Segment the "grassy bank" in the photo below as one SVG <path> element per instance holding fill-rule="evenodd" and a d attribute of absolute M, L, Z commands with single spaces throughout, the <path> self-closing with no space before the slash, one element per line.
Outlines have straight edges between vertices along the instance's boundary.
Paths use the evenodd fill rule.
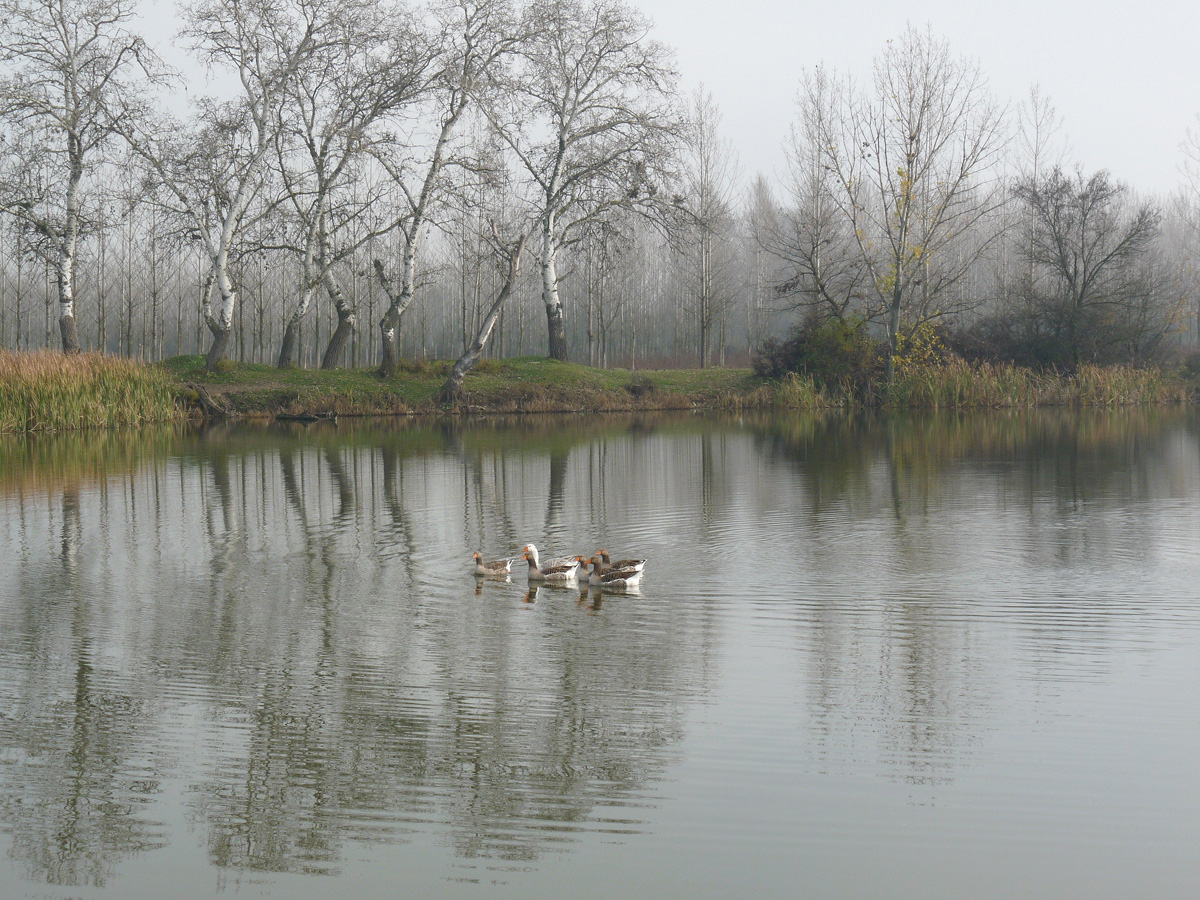
<path fill-rule="evenodd" d="M 124 426 L 177 421 L 184 417 L 177 399 L 177 382 L 162 368 L 93 353 L 68 356 L 55 352 L 15 353 L 0 351 L 0 433 L 18 433 L 73 430 L 82 428 Z"/>
<path fill-rule="evenodd" d="M 866 400 L 836 389 L 822 388 L 806 376 L 793 374 L 777 381 L 763 381 L 744 369 L 630 371 L 598 369 L 536 357 L 483 362 L 465 379 L 466 403 L 449 410 L 435 399 L 449 369 L 450 362 L 407 363 L 397 377 L 384 382 L 368 369 L 342 369 L 326 372 L 226 362 L 214 373 L 205 373 L 203 356 L 179 356 L 156 366 L 89 354 L 67 357 L 54 352 L 27 354 L 0 353 L 0 434 L 176 421 L 187 415 L 199 415 L 205 402 L 234 417 L 397 415 L 461 413 L 521 413 L 711 409 L 735 411 L 870 406 L 898 409 L 970 409 L 1069 406 L 1089 407 L 1180 402 L 1191 399 L 1196 385 L 1153 369 L 1083 367 L 1075 374 L 1039 373 L 1013 366 L 972 366 L 959 362 L 902 370 L 891 392 L 877 390 Z"/>
<path fill-rule="evenodd" d="M 218 404 L 237 416 L 279 415 L 439 414 L 449 412 L 525 413 L 710 408 L 738 408 L 745 405 L 772 406 L 778 402 L 778 387 L 765 386 L 747 370 L 730 369 L 650 371 L 604 370 L 537 357 L 482 361 L 465 379 L 466 405 L 449 410 L 435 400 L 452 364 L 443 360 L 404 364 L 396 378 L 384 382 L 371 369 L 281 370 L 266 365 L 224 364 L 216 374 L 203 372 L 204 357 L 188 356 L 169 359 L 163 366 L 183 385 L 202 386 Z"/>
<path fill-rule="evenodd" d="M 810 409 L 865 406 L 899 409 L 970 409 L 1069 406 L 1089 407 L 1186 402 L 1195 390 L 1181 377 L 1165 375 L 1157 369 L 1083 366 L 1074 374 L 1040 373 L 1010 365 L 969 365 L 960 361 L 902 371 L 890 393 L 879 386 L 867 401 L 842 390 L 823 388 L 807 376 L 792 374 L 780 380 L 763 380 L 744 369 L 627 371 L 596 369 L 535 356 L 484 362 L 466 378 L 467 404 L 449 411 L 435 399 L 449 369 L 450 362 L 409 363 L 393 381 L 381 381 L 372 370 L 279 370 L 265 365 L 227 364 L 219 373 L 205 374 L 201 356 L 170 359 L 164 366 L 183 384 L 202 385 L 223 406 L 236 415 L 284 415 L 439 414 L 450 412 L 518 413 L 692 409 L 744 410 L 763 409 Z"/>

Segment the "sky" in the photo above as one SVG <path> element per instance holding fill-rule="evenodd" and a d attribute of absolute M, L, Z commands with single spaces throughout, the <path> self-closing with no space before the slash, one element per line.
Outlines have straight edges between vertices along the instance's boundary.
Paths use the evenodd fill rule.
<path fill-rule="evenodd" d="M 868 79 L 873 58 L 910 24 L 948 40 L 954 53 L 977 60 L 998 101 L 1019 103 L 1036 82 L 1063 119 L 1063 131 L 1070 145 L 1069 161 L 1090 171 L 1105 168 L 1140 193 L 1168 194 L 1182 183 L 1180 144 L 1200 113 L 1200 0 L 1142 0 L 1136 4 L 1099 0 L 995 0 L 987 4 L 958 0 L 928 0 L 919 6 L 879 0 L 808 0 L 629 0 L 655 22 L 654 37 L 675 48 L 685 91 L 702 83 L 713 95 L 723 115 L 723 130 L 736 149 L 746 182 L 760 171 L 768 177 L 783 173 L 782 143 L 795 114 L 795 97 L 802 75 L 820 63 L 861 80 Z M 175 29 L 174 4 L 158 1 L 143 4 L 149 38 L 161 47 Z M 179 53 L 167 56 L 179 66 Z"/>
<path fill-rule="evenodd" d="M 948 40 L 954 53 L 977 60 L 997 100 L 1020 102 L 1035 82 L 1057 109 L 1071 149 L 1068 161 L 1081 163 L 1088 172 L 1104 168 L 1139 192 L 1168 194 L 1182 182 L 1180 145 L 1200 110 L 1200 3 L 1195 0 L 1142 0 L 1136 4 L 1097 0 L 994 0 L 988 4 L 957 0 L 928 0 L 920 5 L 868 0 L 805 2 L 778 0 L 637 0 L 636 5 L 655 22 L 654 36 L 675 48 L 685 90 L 703 82 L 722 110 L 724 132 L 737 149 L 744 178 L 783 171 L 782 142 L 795 115 L 795 96 L 802 74 L 820 63 L 861 80 L 869 77 L 872 59 L 910 24 Z"/>

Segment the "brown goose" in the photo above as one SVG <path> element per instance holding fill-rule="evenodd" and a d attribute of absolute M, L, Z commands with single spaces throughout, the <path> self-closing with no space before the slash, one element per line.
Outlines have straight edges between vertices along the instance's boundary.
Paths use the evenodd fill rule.
<path fill-rule="evenodd" d="M 624 591 L 637 588 L 640 583 L 642 571 L 631 568 L 606 570 L 601 557 L 597 555 L 589 562 L 589 584 L 593 587 L 618 591 Z"/>
<path fill-rule="evenodd" d="M 644 570 L 647 560 L 634 558 L 612 561 L 607 550 L 601 549 L 596 552 L 601 559 L 606 569 L 618 570 L 631 569 L 640 572 Z"/>
<path fill-rule="evenodd" d="M 506 577 L 511 571 L 511 566 L 516 557 L 485 562 L 480 552 L 475 552 L 473 556 L 474 562 L 474 574 L 483 577 Z"/>

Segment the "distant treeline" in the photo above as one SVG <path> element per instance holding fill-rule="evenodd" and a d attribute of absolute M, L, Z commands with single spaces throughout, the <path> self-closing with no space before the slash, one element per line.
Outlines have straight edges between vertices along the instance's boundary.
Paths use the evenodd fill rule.
<path fill-rule="evenodd" d="M 744 177 L 710 93 L 681 94 L 673 55 L 637 9 L 618 0 L 432 0 L 194 0 L 185 4 L 170 63 L 211 71 L 225 94 L 197 94 L 182 119 L 166 111 L 167 90 L 185 79 L 146 45 L 127 0 L 58 4 L 7 0 L 0 23 L 0 348 L 90 350 L 154 359 L 185 353 L 289 366 L 372 366 L 390 374 L 401 357 L 457 357 L 474 343 L 486 357 L 540 354 L 603 366 L 744 364 L 755 354 L 764 373 L 815 366 L 780 349 L 860 327 L 876 346 L 873 379 L 892 384 L 906 352 L 932 328 L 944 350 L 970 360 L 1072 372 L 1087 364 L 1143 365 L 1179 358 L 1200 346 L 1200 293 L 1192 261 L 1200 227 L 1200 136 L 1185 140 L 1186 178 L 1174 197 L 1148 197 L 1071 161 L 1054 107 L 1036 88 L 1016 107 L 991 96 L 980 68 L 930 32 L 911 28 L 880 51 L 869 84 L 797 60 L 798 100 L 786 138 L 787 170 Z"/>

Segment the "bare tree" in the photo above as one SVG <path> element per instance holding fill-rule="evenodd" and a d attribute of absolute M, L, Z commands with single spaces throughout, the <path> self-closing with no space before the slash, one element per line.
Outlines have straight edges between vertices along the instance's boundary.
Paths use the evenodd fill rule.
<path fill-rule="evenodd" d="M 1184 202 L 1183 212 L 1188 224 L 1196 234 L 1200 237 L 1200 114 L 1197 114 L 1194 123 L 1187 130 L 1181 148 L 1184 158 L 1181 168 L 1185 183 L 1183 188 Z"/>
<path fill-rule="evenodd" d="M 0 167 L 0 208 L 21 220 L 36 239 L 33 245 L 53 269 L 57 284 L 61 344 L 64 352 L 79 352 L 80 344 L 75 312 L 77 247 L 85 226 L 82 185 L 97 151 L 113 134 L 108 107 L 129 88 L 134 71 L 151 78 L 154 60 L 141 37 L 126 28 L 136 10 L 132 0 L 1 0 L 0 5 L 0 60 L 10 65 L 10 74 L 0 80 L 0 118 L 10 126 L 10 152 Z"/>
<path fill-rule="evenodd" d="M 1025 339 L 1030 342 L 1049 339 L 1051 345 L 1044 353 L 1046 362 L 1062 362 L 1075 366 L 1086 360 L 1104 361 L 1106 357 L 1135 358 L 1158 342 L 1174 322 L 1175 310 L 1168 293 L 1169 275 L 1153 254 L 1162 216 L 1149 201 L 1132 206 L 1125 202 L 1125 187 L 1113 182 L 1105 170 L 1086 177 L 1081 170 L 1069 176 L 1058 167 L 1035 181 L 1031 175 L 1017 184 L 1016 195 L 1026 206 L 1031 225 L 1026 243 L 1029 259 L 1042 276 L 1031 282 L 1027 299 L 1029 310 Z"/>
<path fill-rule="evenodd" d="M 736 220 L 734 205 L 736 182 L 738 177 L 736 155 L 729 141 L 720 136 L 720 112 L 710 92 L 700 85 L 690 98 L 682 170 L 682 205 L 685 215 L 673 238 L 684 262 L 683 271 L 698 324 L 700 367 L 705 368 L 712 363 L 714 330 L 718 328 L 720 335 L 718 363 L 724 365 L 726 320 L 736 294 L 733 232 Z"/>
<path fill-rule="evenodd" d="M 214 312 L 208 290 L 203 293 L 203 317 L 213 337 L 206 363 L 210 370 L 227 354 L 239 294 L 230 269 L 231 250 L 253 200 L 264 187 L 264 174 L 290 85 L 306 61 L 320 52 L 327 42 L 336 41 L 339 0 L 199 0 L 186 9 L 183 35 L 209 66 L 234 73 L 241 89 L 238 99 L 225 101 L 201 99 L 194 124 L 188 129 L 164 118 L 156 119 L 130 111 L 121 126 L 133 149 L 145 160 L 175 200 L 177 211 L 188 215 L 204 248 L 221 302 Z M 259 204 L 260 215 L 271 206 Z"/>
<path fill-rule="evenodd" d="M 529 38 L 521 47 L 524 65 L 517 71 L 514 86 L 517 107 L 491 111 L 498 129 L 526 173 L 540 219 L 542 295 L 547 317 L 549 356 L 565 361 L 569 355 L 557 265 L 559 251 L 589 219 L 605 216 L 613 207 L 628 207 L 649 201 L 658 190 L 656 170 L 670 160 L 679 120 L 672 106 L 676 77 L 672 54 L 665 46 L 648 38 L 650 24 L 638 11 L 617 0 L 534 0 L 525 11 Z"/>
<path fill-rule="evenodd" d="M 923 322 L 947 314 L 950 302 L 962 302 L 951 291 L 988 248 L 988 238 L 969 243 L 963 239 L 1005 199 L 994 171 L 1005 141 L 1002 110 L 992 101 L 977 63 L 953 57 L 946 43 L 911 27 L 875 60 L 872 94 L 859 93 L 849 81 L 834 87 L 833 115 L 826 125 L 808 119 L 804 124 L 817 126 L 824 159 L 835 180 L 834 203 L 850 225 L 856 252 L 867 272 L 866 287 L 885 324 L 889 345 L 887 380 L 891 385 L 902 326 L 912 329 Z M 816 104 L 802 104 L 802 116 Z"/>
<path fill-rule="evenodd" d="M 467 373 L 473 368 L 485 349 L 506 302 L 511 294 L 520 271 L 520 264 L 528 234 L 527 230 L 507 240 L 502 237 L 498 227 L 493 227 L 493 248 L 503 273 L 501 285 L 488 312 L 483 316 L 475 338 L 454 364 L 439 394 L 439 400 L 444 403 L 461 402 L 464 398 L 463 382 Z"/>
<path fill-rule="evenodd" d="M 377 0 L 344 0 L 329 23 L 330 36 L 319 51 L 306 56 L 285 89 L 285 101 L 278 106 L 276 132 L 278 167 L 284 192 L 299 229 L 299 240 L 289 246 L 301 259 L 300 299 L 286 320 L 278 367 L 294 366 L 298 328 L 318 287 L 323 284 L 339 318 L 322 360 L 322 368 L 335 368 L 354 332 L 358 312 L 335 276 L 334 267 L 391 227 L 361 229 L 349 240 L 350 225 L 365 219 L 367 211 L 380 201 L 380 191 L 366 180 L 363 168 L 371 151 L 383 138 L 379 131 L 380 121 L 420 95 L 425 89 L 432 56 L 429 43 L 416 21 L 402 10 L 381 5 Z"/>
<path fill-rule="evenodd" d="M 430 109 L 438 124 L 428 157 L 416 165 L 392 156 L 378 155 L 403 193 L 408 208 L 400 226 L 404 242 L 399 275 L 390 279 L 381 260 L 373 261 L 377 277 L 390 302 L 380 321 L 382 348 L 381 376 L 394 375 L 399 357 L 399 332 L 401 319 L 415 296 L 418 254 L 432 207 L 446 187 L 444 180 L 445 168 L 451 164 L 464 168 L 478 168 L 452 152 L 452 139 L 468 108 L 482 98 L 491 102 L 500 71 L 518 38 L 509 0 L 448 0 L 434 7 L 433 13 L 440 28 L 440 53 L 436 63 L 439 73 L 432 86 Z"/>
<path fill-rule="evenodd" d="M 787 201 L 773 215 L 771 202 L 762 202 L 757 232 L 759 244 L 783 264 L 782 277 L 775 285 L 776 292 L 791 307 L 819 320 L 831 318 L 842 320 L 854 313 L 867 314 L 866 300 L 870 275 L 850 218 L 844 215 L 839 199 L 840 184 L 827 160 L 831 147 L 826 143 L 836 128 L 838 91 L 828 72 L 820 67 L 804 79 L 799 97 L 800 118 L 793 124 L 785 144 Z"/>

